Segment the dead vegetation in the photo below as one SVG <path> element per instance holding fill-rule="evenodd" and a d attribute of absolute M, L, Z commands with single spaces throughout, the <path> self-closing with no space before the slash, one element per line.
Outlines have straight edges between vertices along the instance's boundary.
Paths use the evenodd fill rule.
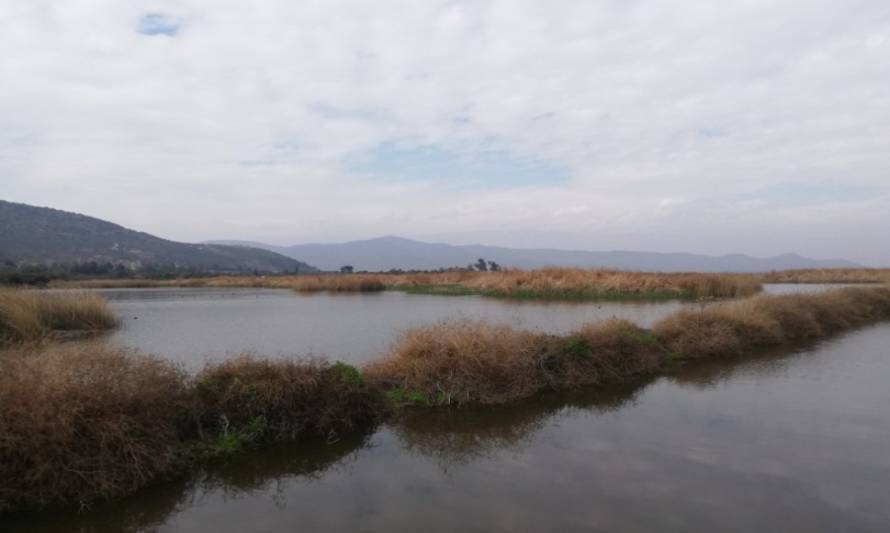
<path fill-rule="evenodd" d="M 476 294 L 495 297 L 529 299 L 576 300 L 614 299 L 733 298 L 748 296 L 761 291 L 761 285 L 754 276 L 736 274 L 679 273 L 656 273 L 632 272 L 602 269 L 560 268 L 543 268 L 529 271 L 514 269 L 492 272 L 456 271 L 405 274 L 373 273 L 272 276 L 228 276 L 163 280 L 91 280 L 55 283 L 57 287 L 110 288 L 171 287 L 233 287 L 288 288 L 301 292 L 370 292 L 388 289 L 422 293 L 450 295 Z"/>
<path fill-rule="evenodd" d="M 671 361 L 710 359 L 756 353 L 773 348 L 811 342 L 876 321 L 890 319 L 890 287 L 843 288 L 818 294 L 764 295 L 675 313 L 647 331 L 627 321 L 613 320 L 587 326 L 565 336 L 547 335 L 479 322 L 453 322 L 418 328 L 405 333 L 386 356 L 360 370 L 344 364 L 244 356 L 208 366 L 192 377 L 168 361 L 95 343 L 21 345 L 0 351 L 0 508 L 117 497 L 202 460 L 228 455 L 257 442 L 312 433 L 334 442 L 348 431 L 376 421 L 392 407 L 505 404 L 546 391 L 574 389 L 594 385 L 632 384 L 668 368 Z"/>
<path fill-rule="evenodd" d="M 390 396 L 397 401 L 424 405 L 481 404 L 502 404 L 531 396 L 543 390 L 560 390 L 608 382 L 620 382 L 657 370 L 661 359 L 661 351 L 653 338 L 642 329 L 626 321 L 614 320 L 586 327 L 566 337 L 537 334 L 506 327 L 478 322 L 456 322 L 418 328 L 405 334 L 383 360 L 366 365 L 364 371 L 369 380 L 390 391 Z"/>
<path fill-rule="evenodd" d="M 816 340 L 871 322 L 890 318 L 890 287 L 846 288 L 814 294 L 764 295 L 721 306 L 714 306 L 697 311 L 680 311 L 655 324 L 654 333 L 676 358 L 691 359 L 742 354 L 757 350 Z"/>
<path fill-rule="evenodd" d="M 180 422 L 189 411 L 185 377 L 174 365 L 161 359 L 109 348 L 96 344 L 65 343 L 45 349 L 25 347 L 0 353 L 0 508 L 27 505 L 42 505 L 52 502 L 81 502 L 127 494 L 153 480 L 174 470 L 180 447 Z"/>
<path fill-rule="evenodd" d="M 0 345 L 37 341 L 44 338 L 53 331 L 69 330 L 101 330 L 114 328 L 116 320 L 101 296 L 84 292 L 47 292 L 18 289 L 0 289 Z"/>
<path fill-rule="evenodd" d="M 890 269 L 848 268 L 841 268 L 837 269 L 803 269 L 768 272 L 760 276 L 761 281 L 765 283 L 801 283 L 805 284 L 846 283 L 890 283 Z"/>

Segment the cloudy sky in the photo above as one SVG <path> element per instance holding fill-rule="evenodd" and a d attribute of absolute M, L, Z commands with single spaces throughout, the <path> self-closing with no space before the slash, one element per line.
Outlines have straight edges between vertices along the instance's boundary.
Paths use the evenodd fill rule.
<path fill-rule="evenodd" d="M 890 264 L 890 2 L 884 0 L 649 1 L 645 0 L 374 1 L 159 1 L 0 0 L 0 198 L 86 213 L 172 239 L 192 241 L 221 238 L 259 240 L 278 244 L 359 239 L 389 234 L 459 243 L 767 255 L 793 251 L 819 258 L 844 257 L 872 264 Z"/>

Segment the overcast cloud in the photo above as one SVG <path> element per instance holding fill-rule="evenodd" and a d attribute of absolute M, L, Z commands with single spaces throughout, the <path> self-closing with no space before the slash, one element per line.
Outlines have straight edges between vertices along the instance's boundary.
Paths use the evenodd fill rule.
<path fill-rule="evenodd" d="M 351 1 L 181 2 L 0 0 L 0 198 L 86 213 L 172 239 L 192 241 L 219 238 L 260 240 L 278 244 L 359 239 L 389 234 L 462 243 L 766 255 L 792 251 L 819 258 L 842 257 L 872 264 L 890 264 L 890 4 L 887 0 L 681 1 Z"/>

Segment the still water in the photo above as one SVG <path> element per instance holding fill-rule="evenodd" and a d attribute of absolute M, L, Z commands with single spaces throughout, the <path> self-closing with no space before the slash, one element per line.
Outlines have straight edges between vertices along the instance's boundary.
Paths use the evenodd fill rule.
<path fill-rule="evenodd" d="M 712 532 L 717 531 L 889 531 L 890 509 L 890 326 L 880 324 L 793 354 L 687 366 L 671 374 L 621 389 L 546 396 L 505 408 L 414 413 L 332 443 L 300 442 L 254 452 L 179 480 L 160 484 L 122 501 L 96 506 L 84 512 L 64 511 L 0 518 L 3 532 L 84 532 L 153 531 L 172 533 L 398 531 L 640 531 Z"/>
<path fill-rule="evenodd" d="M 247 351 L 269 356 L 286 355 L 317 355 L 357 364 L 382 355 L 399 334 L 412 327 L 449 320 L 476 319 L 509 324 L 519 328 L 562 334 L 583 324 L 613 317 L 627 318 L 646 326 L 689 303 L 673 301 L 652 303 L 622 302 L 575 303 L 516 302 L 471 296 L 416 295 L 390 291 L 370 294 L 299 294 L 287 289 L 179 289 L 101 290 L 124 325 L 109 336 L 111 342 L 164 356 L 196 367 L 207 360 Z"/>
<path fill-rule="evenodd" d="M 500 300 L 475 296 L 451 296 L 419 295 L 390 292 L 363 294 L 299 294 L 287 289 L 242 289 L 175 288 L 171 289 L 116 289 L 99 291 L 108 299 L 123 325 L 109 336 L 112 343 L 164 356 L 195 368 L 207 360 L 222 358 L 246 351 L 268 356 L 321 356 L 352 363 L 360 363 L 381 356 L 401 333 L 413 327 L 449 320 L 478 319 L 511 325 L 518 328 L 554 333 L 566 333 L 584 324 L 614 317 L 629 319 L 644 327 L 683 307 L 698 307 L 696 303 L 673 301 L 649 302 L 590 302 L 580 303 Z M 826 290 L 836 285 L 804 285 L 779 284 L 765 286 L 765 293 L 779 293 Z"/>

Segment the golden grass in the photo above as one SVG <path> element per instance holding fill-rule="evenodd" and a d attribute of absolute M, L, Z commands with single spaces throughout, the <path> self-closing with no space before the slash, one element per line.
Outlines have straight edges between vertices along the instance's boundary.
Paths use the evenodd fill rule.
<path fill-rule="evenodd" d="M 435 273 L 399 274 L 366 273 L 276 276 L 227 276 L 165 280 L 91 280 L 55 283 L 57 287 L 107 288 L 166 287 L 233 287 L 288 288 L 303 292 L 331 291 L 336 292 L 368 292 L 388 289 L 437 294 L 478 294 L 497 297 L 551 299 L 694 298 L 732 298 L 752 295 L 760 291 L 761 285 L 754 276 L 734 274 L 625 272 L 615 270 L 568 268 L 544 268 L 530 271 L 511 269 L 498 272 L 455 271 Z"/>
<path fill-rule="evenodd" d="M 870 269 L 866 268 L 856 269 L 806 269 L 779 271 L 774 271 L 760 275 L 761 281 L 765 283 L 890 283 L 890 269 Z"/>
<path fill-rule="evenodd" d="M 426 405 L 479 404 L 501 404 L 531 396 L 542 390 L 558 390 L 606 382 L 617 382 L 658 369 L 660 355 L 657 346 L 642 329 L 626 321 L 615 320 L 586 327 L 567 337 L 537 334 L 502 326 L 470 321 L 447 323 L 414 329 L 403 335 L 386 357 L 365 367 L 363 371 L 370 381 L 390 390 L 397 391 L 396 398 Z"/>
<path fill-rule="evenodd" d="M 890 319 L 890 287 L 839 289 L 816 294 L 764 295 L 725 305 L 715 306 L 697 311 L 682 311 L 672 314 L 655 325 L 654 332 L 676 358 L 689 359 L 738 355 L 753 351 L 820 339 L 836 333 L 874 321 Z"/>
<path fill-rule="evenodd" d="M 113 328 L 116 324 L 116 319 L 100 295 L 82 292 L 72 293 L 57 293 L 15 289 L 0 289 L 0 345 L 40 340 L 53 331 L 62 330 L 100 330 Z"/>

